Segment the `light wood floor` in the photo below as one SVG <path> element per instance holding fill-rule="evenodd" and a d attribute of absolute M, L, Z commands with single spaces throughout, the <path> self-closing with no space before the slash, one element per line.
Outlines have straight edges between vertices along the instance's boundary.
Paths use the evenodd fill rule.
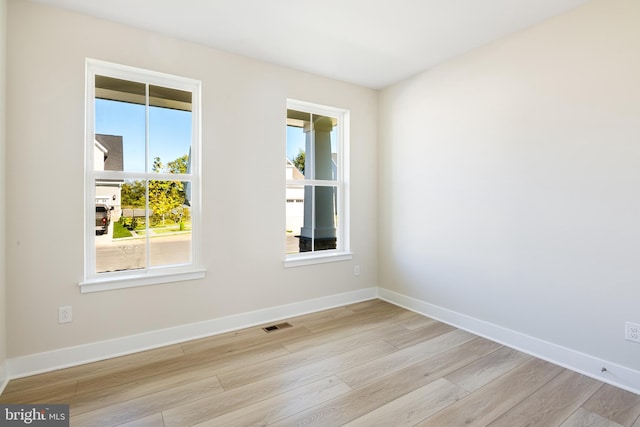
<path fill-rule="evenodd" d="M 552 426 L 640 427 L 640 396 L 621 390 L 381 301 L 373 300 L 286 320 L 293 326 L 267 333 L 257 327 L 109 360 L 11 381 L 0 399 L 1 403 L 70 403 L 72 426 L 244 426 L 265 425 L 288 426 L 415 426 Z"/>

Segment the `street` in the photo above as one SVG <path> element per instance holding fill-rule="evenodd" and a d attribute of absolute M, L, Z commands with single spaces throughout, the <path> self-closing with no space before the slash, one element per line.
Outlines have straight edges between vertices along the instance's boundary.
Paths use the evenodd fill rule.
<path fill-rule="evenodd" d="M 111 232 L 102 236 L 96 236 L 96 272 L 117 271 L 146 268 L 146 239 L 140 238 L 111 239 Z M 191 255 L 191 233 L 176 234 L 157 236 L 150 238 L 150 266 L 157 266 L 183 264 L 189 263 Z"/>

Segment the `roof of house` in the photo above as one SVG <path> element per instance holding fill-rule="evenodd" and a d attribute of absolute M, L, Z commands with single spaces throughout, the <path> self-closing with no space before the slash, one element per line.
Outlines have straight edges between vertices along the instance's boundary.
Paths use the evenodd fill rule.
<path fill-rule="evenodd" d="M 100 145 L 106 149 L 104 164 L 104 170 L 113 171 L 124 171 L 123 146 L 123 136 L 96 134 L 95 139 Z"/>

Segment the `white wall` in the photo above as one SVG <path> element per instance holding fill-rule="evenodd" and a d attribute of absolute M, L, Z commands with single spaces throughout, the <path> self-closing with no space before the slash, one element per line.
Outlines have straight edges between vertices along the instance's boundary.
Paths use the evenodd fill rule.
<path fill-rule="evenodd" d="M 571 12 L 463 56 L 382 91 L 380 98 L 380 200 L 380 285 L 395 292 L 482 321 L 635 370 L 640 372 L 640 344 L 624 341 L 624 321 L 640 322 L 640 2 L 633 0 L 596 0 Z"/>
<path fill-rule="evenodd" d="M 8 93 L 8 154 L 12 162 L 7 166 L 14 184 L 7 189 L 8 252 L 8 352 L 10 358 L 218 318 L 274 306 L 364 289 L 377 284 L 376 195 L 377 133 L 377 95 L 375 91 L 243 58 L 186 42 L 28 2 L 9 0 Z M 83 275 L 83 172 L 84 74 L 85 56 L 202 80 L 203 96 L 203 170 L 204 252 L 207 276 L 202 280 L 80 295 L 77 285 Z M 287 97 L 351 110 L 352 150 L 352 228 L 353 261 L 286 269 L 282 265 L 285 243 L 285 119 Z M 57 325 L 57 307 L 63 305 L 73 306 L 73 323 Z M 361 264 L 362 276 L 353 277 L 353 264 Z M 51 215 L 52 208 L 64 215 Z"/>
<path fill-rule="evenodd" d="M 5 365 L 6 357 L 6 271 L 5 253 L 6 243 L 5 231 L 6 203 L 5 195 L 6 175 L 5 176 L 6 167 L 6 72 L 7 4 L 7 0 L 0 0 L 0 388 L 6 377 Z"/>

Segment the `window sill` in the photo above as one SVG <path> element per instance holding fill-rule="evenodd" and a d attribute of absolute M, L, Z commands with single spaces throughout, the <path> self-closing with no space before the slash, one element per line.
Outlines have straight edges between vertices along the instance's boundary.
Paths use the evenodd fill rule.
<path fill-rule="evenodd" d="M 89 279 L 79 283 L 81 293 L 88 293 L 135 287 L 183 281 L 201 279 L 205 277 L 206 269 L 191 269 L 167 273 L 168 272 L 156 273 L 145 273 L 134 275 L 129 274 L 121 276 L 113 276 L 102 278 Z"/>
<path fill-rule="evenodd" d="M 287 268 L 326 263 L 344 261 L 351 260 L 354 254 L 350 252 L 343 252 L 321 253 L 316 252 L 312 255 L 301 254 L 299 255 L 289 255 L 283 262 L 283 267 Z"/>

